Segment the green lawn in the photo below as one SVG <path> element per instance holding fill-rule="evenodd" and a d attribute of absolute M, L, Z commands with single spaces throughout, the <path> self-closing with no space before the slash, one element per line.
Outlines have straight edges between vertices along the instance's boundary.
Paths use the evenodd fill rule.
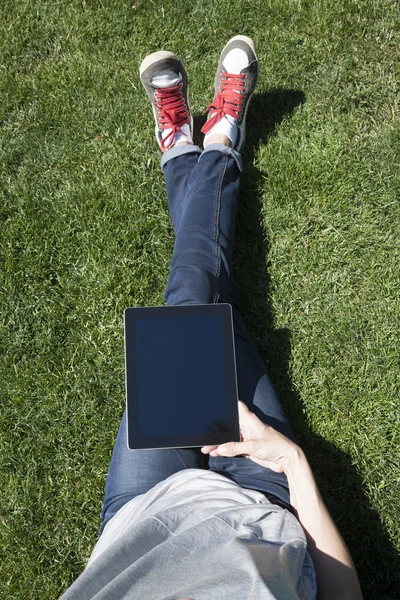
<path fill-rule="evenodd" d="M 250 111 L 241 202 L 238 218 L 235 266 L 245 317 L 299 438 L 315 470 L 324 497 L 352 553 L 366 597 L 378 592 L 400 597 L 400 544 L 399 263 L 400 115 L 398 94 L 400 28 L 399 5 L 393 0 L 129 0 L 20 0 L 1 0 L 0 27 L 0 307 L 1 365 L 0 598 L 55 600 L 81 572 L 96 540 L 106 472 L 124 404 L 123 311 L 126 306 L 162 304 L 173 240 L 151 111 L 139 81 L 138 66 L 148 52 L 168 48 L 182 58 L 189 73 L 191 106 L 197 121 L 212 97 L 213 77 L 221 48 L 232 35 L 243 33 L 255 39 L 261 64 L 259 86 Z"/>

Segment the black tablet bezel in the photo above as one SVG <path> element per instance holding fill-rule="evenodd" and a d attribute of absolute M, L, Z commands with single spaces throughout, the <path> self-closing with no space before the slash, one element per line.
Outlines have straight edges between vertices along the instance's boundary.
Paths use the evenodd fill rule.
<path fill-rule="evenodd" d="M 124 309 L 125 366 L 126 382 L 127 441 L 128 449 L 150 449 L 200 447 L 207 445 L 217 445 L 230 441 L 240 441 L 240 434 L 238 410 L 238 394 L 232 313 L 231 304 L 216 304 L 150 307 L 138 307 Z M 141 436 L 137 427 L 138 401 L 135 379 L 136 351 L 136 339 L 135 324 L 137 319 L 177 318 L 195 316 L 221 316 L 223 331 L 224 357 L 226 379 L 229 426 L 229 431 L 199 435 Z M 131 367 L 128 371 L 128 361 Z"/>

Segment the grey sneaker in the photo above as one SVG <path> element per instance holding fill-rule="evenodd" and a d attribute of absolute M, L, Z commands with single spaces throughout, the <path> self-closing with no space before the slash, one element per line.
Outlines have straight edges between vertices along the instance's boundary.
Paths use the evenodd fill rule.
<path fill-rule="evenodd" d="M 232 147 L 239 152 L 242 150 L 245 140 L 245 122 L 250 99 L 255 89 L 258 77 L 258 59 L 254 43 L 249 37 L 240 35 L 232 38 L 222 50 L 214 83 L 215 95 L 213 101 L 207 108 L 208 118 L 201 131 L 206 134 L 228 133 L 229 130 L 232 143 Z"/>
<path fill-rule="evenodd" d="M 192 142 L 193 120 L 190 113 L 188 98 L 188 79 L 186 71 L 180 59 L 170 52 L 160 51 L 148 55 L 140 65 L 140 78 L 151 101 L 155 120 L 155 131 L 157 142 L 163 152 L 171 147 L 178 141 L 185 141 Z"/>

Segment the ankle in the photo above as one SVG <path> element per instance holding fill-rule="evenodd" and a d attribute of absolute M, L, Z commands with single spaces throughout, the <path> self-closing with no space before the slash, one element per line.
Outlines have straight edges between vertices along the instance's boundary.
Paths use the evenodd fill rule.
<path fill-rule="evenodd" d="M 191 141 L 187 141 L 181 140 L 183 141 L 177 141 L 179 142 L 175 143 L 170 147 L 178 146 L 189 145 L 193 145 L 193 142 Z"/>
<path fill-rule="evenodd" d="M 211 144 L 222 144 L 228 147 L 232 147 L 232 143 L 230 139 L 230 138 L 223 134 L 213 134 L 215 135 L 206 136 L 204 140 L 204 148 Z"/>

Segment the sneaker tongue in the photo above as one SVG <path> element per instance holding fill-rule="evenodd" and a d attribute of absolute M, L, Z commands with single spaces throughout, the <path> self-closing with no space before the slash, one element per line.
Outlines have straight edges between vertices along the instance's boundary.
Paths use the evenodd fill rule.
<path fill-rule="evenodd" d="M 151 78 L 151 84 L 158 88 L 166 88 L 175 86 L 182 81 L 182 77 L 180 73 L 176 73 L 172 71 L 160 71 L 155 75 Z"/>
<path fill-rule="evenodd" d="M 240 74 L 243 69 L 249 66 L 249 60 L 247 55 L 245 51 L 239 48 L 234 48 L 227 54 L 222 63 L 224 68 L 227 73 L 236 74 Z"/>

